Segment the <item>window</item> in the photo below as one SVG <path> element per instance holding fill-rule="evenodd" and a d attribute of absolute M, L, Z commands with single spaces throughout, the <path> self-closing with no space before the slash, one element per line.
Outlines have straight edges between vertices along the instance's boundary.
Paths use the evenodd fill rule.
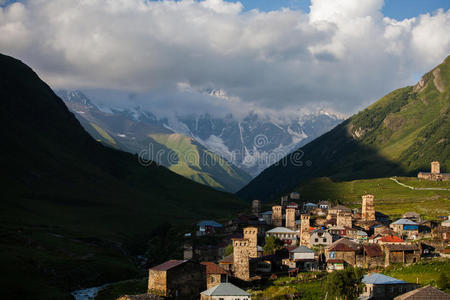
<path fill-rule="evenodd" d="M 210 282 L 211 280 L 211 283 L 215 282 L 215 279 L 212 275 Z"/>
<path fill-rule="evenodd" d="M 329 254 L 329 258 L 336 258 L 336 252 L 330 252 Z"/>
<path fill-rule="evenodd" d="M 328 239 L 324 238 L 322 239 L 325 244 L 327 241 L 327 240 Z"/>
<path fill-rule="evenodd" d="M 318 238 L 315 238 L 315 242 L 318 242 Z"/>

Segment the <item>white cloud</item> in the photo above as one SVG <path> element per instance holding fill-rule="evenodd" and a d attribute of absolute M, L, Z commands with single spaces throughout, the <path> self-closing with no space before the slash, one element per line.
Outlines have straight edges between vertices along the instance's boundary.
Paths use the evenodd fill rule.
<path fill-rule="evenodd" d="M 148 105 L 187 108 L 224 110 L 231 105 L 230 111 L 267 109 L 288 111 L 307 106 L 323 106 L 345 113 L 353 112 L 391 90 L 412 83 L 413 73 L 425 72 L 443 60 L 450 52 L 450 11 L 440 11 L 404 20 L 385 19 L 380 11 L 383 0 L 312 0 L 310 13 L 286 9 L 268 12 L 253 10 L 244 13 L 242 4 L 216 0 L 195 1 L 93 0 L 86 1 L 60 0 L 29 0 L 24 3 L 14 3 L 0 10 L 0 52 L 15 56 L 30 64 L 54 88 L 111 89 L 155 96 L 160 100 L 143 99 Z M 221 101 L 219 107 L 213 97 L 204 97 L 203 92 L 210 89 L 223 91 L 232 101 Z M 189 87 L 189 91 L 179 91 L 180 86 Z"/>

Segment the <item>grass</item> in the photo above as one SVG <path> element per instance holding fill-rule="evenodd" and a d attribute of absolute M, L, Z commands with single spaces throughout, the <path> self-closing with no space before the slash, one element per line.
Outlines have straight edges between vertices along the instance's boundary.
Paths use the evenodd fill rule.
<path fill-rule="evenodd" d="M 114 300 L 124 295 L 132 295 L 143 294 L 147 292 L 148 280 L 147 276 L 145 278 L 129 280 L 116 283 L 108 286 L 104 289 L 99 292 L 95 298 L 95 300 Z"/>
<path fill-rule="evenodd" d="M 415 211 L 428 219 L 434 219 L 440 216 L 450 214 L 450 191 L 429 191 L 413 190 L 399 185 L 388 178 L 383 178 L 335 182 L 328 178 L 318 178 L 307 182 L 296 189 L 301 195 L 303 201 L 313 201 L 328 200 L 335 203 L 341 203 L 352 208 L 361 208 L 361 196 L 367 193 L 373 194 L 375 197 L 374 205 L 376 210 L 386 214 L 393 218 L 397 218 L 409 211 Z M 438 182 L 430 181 L 409 177 L 399 177 L 398 180 L 403 183 L 416 187 L 450 187 L 450 182 Z"/>
<path fill-rule="evenodd" d="M 280 277 L 274 280 L 269 280 L 265 286 L 260 290 L 248 290 L 252 295 L 252 299 L 258 300 L 275 299 L 287 299 L 286 296 L 294 297 L 297 299 L 325 299 L 325 292 L 324 288 L 325 284 L 325 280 L 322 273 L 316 272 L 309 272 L 307 273 L 301 273 L 296 277 Z M 315 278 L 316 274 L 320 278 Z M 294 298 L 287 298 L 292 299 Z"/>
<path fill-rule="evenodd" d="M 382 272 L 386 275 L 412 283 L 418 283 L 422 285 L 431 285 L 436 287 L 436 283 L 441 273 L 450 274 L 450 259 L 438 259 L 440 260 L 426 261 L 421 261 L 417 263 L 407 266 L 397 265 L 392 265 L 387 268 Z M 445 291 L 449 294 L 450 289 Z"/>

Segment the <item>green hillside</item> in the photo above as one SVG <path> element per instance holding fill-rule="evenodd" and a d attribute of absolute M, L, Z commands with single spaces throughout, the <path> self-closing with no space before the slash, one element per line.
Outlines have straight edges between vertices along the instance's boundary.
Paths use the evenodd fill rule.
<path fill-rule="evenodd" d="M 175 227 L 192 223 L 201 218 L 213 219 L 231 215 L 247 206 L 234 196 L 191 181 L 155 164 L 145 167 L 140 165 L 136 156 L 107 147 L 96 141 L 87 133 L 61 100 L 54 93 L 31 69 L 19 61 L 8 56 L 0 55 L 0 115 L 2 142 L 0 161 L 1 178 L 0 195 L 1 202 L 0 219 L 0 261 L 2 278 L 0 285 L 3 297 L 10 299 L 70 299 L 69 292 L 77 288 L 93 286 L 134 276 L 138 272 L 132 259 L 137 254 L 142 254 L 146 249 L 148 240 L 153 236 L 167 232 L 171 223 Z M 151 257 L 155 261 L 164 257 Z"/>
<path fill-rule="evenodd" d="M 450 150 L 449 143 L 450 121 L 450 56 L 443 63 L 424 75 L 417 85 L 403 88 L 391 92 L 370 106 L 342 123 L 329 132 L 311 142 L 264 171 L 239 192 L 239 196 L 249 199 L 271 199 L 289 191 L 308 179 L 319 177 L 329 177 L 336 181 L 393 176 L 415 176 L 419 170 L 430 170 L 430 162 L 437 160 L 441 162 L 441 171 L 450 173 Z"/>
<path fill-rule="evenodd" d="M 171 161 L 168 167 L 174 172 L 197 182 L 222 190 L 232 191 L 233 192 L 239 190 L 243 184 L 249 181 L 251 177 L 247 174 L 220 157 L 207 150 L 192 139 L 183 135 L 182 134 L 150 134 L 149 136 L 158 143 L 170 149 L 176 156 L 176 162 Z"/>
<path fill-rule="evenodd" d="M 375 209 L 390 216 L 395 219 L 410 211 L 415 211 L 426 217 L 435 219 L 439 216 L 448 215 L 450 214 L 450 182 L 435 182 L 409 177 L 398 177 L 398 181 L 409 186 L 420 188 L 448 188 L 449 190 L 413 190 L 400 185 L 388 178 L 381 178 L 335 182 L 329 178 L 317 178 L 308 181 L 293 189 L 300 192 L 303 201 L 314 202 L 325 200 L 335 203 L 341 203 L 349 207 L 361 209 L 361 196 L 368 193 L 375 195 Z"/>

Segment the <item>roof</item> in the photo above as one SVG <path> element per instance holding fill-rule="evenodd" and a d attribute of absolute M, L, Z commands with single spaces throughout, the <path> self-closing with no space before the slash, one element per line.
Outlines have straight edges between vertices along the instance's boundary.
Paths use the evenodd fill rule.
<path fill-rule="evenodd" d="M 379 239 L 379 241 L 386 243 L 400 243 L 405 241 L 399 237 L 395 236 L 385 236 Z"/>
<path fill-rule="evenodd" d="M 448 219 L 446 220 L 441 222 L 441 224 L 446 223 L 450 223 L 450 219 Z"/>
<path fill-rule="evenodd" d="M 150 268 L 150 270 L 159 271 L 166 271 L 182 264 L 188 261 L 186 260 L 170 260 L 154 267 Z"/>
<path fill-rule="evenodd" d="M 428 285 L 411 291 L 394 298 L 396 300 L 441 300 L 450 299 L 450 295 L 442 291 Z"/>
<path fill-rule="evenodd" d="M 228 254 L 230 255 L 224 257 L 223 259 L 218 262 L 221 264 L 233 264 L 234 262 L 234 256 L 232 252 L 231 254 Z"/>
<path fill-rule="evenodd" d="M 328 205 L 330 204 L 326 201 L 322 201 L 318 202 L 318 205 Z"/>
<path fill-rule="evenodd" d="M 376 284 L 374 285 L 381 284 L 407 284 L 407 282 L 388 276 L 378 273 L 374 273 L 372 274 L 364 275 L 362 282 L 366 284 Z"/>
<path fill-rule="evenodd" d="M 206 274 L 224 274 L 224 275 L 228 274 L 224 269 L 220 267 L 216 264 L 212 262 L 201 262 L 201 264 L 206 266 Z"/>
<path fill-rule="evenodd" d="M 328 262 L 326 263 L 332 263 L 330 264 L 339 263 L 344 263 L 346 262 L 342 259 L 330 259 L 326 261 Z"/>
<path fill-rule="evenodd" d="M 406 212 L 403 216 L 403 218 L 410 218 L 419 216 L 421 215 L 415 212 Z"/>
<path fill-rule="evenodd" d="M 301 245 L 303 246 L 300 246 L 296 248 L 291 251 L 293 253 L 314 253 L 314 251 L 305 246 Z"/>
<path fill-rule="evenodd" d="M 386 244 L 385 246 L 388 250 L 393 251 L 407 251 L 411 250 L 416 251 L 414 250 L 419 250 L 419 247 L 415 244 Z"/>
<path fill-rule="evenodd" d="M 367 233 L 366 232 L 361 230 L 357 230 L 357 235 L 362 236 L 367 236 Z"/>
<path fill-rule="evenodd" d="M 209 220 L 203 220 L 201 221 L 197 224 L 197 225 L 201 227 L 207 226 L 216 227 L 222 227 L 222 224 L 215 222 L 217 221 Z"/>
<path fill-rule="evenodd" d="M 416 225 L 418 224 L 408 219 L 401 218 L 391 224 L 396 225 Z"/>
<path fill-rule="evenodd" d="M 329 251 L 354 251 L 358 250 L 359 246 L 360 245 L 350 240 L 345 238 L 341 238 L 333 243 L 327 247 Z"/>
<path fill-rule="evenodd" d="M 201 294 L 208 296 L 251 296 L 250 294 L 236 286 L 232 284 L 227 282 L 228 283 L 220 283 L 220 284 L 209 289 L 205 291 L 201 292 Z"/>
<path fill-rule="evenodd" d="M 338 205 L 331 208 L 333 210 L 338 210 L 351 212 L 351 210 L 349 208 L 342 205 Z"/>
<path fill-rule="evenodd" d="M 267 233 L 295 233 L 297 232 L 290 229 L 283 227 L 277 227 L 273 229 L 266 232 Z"/>
<path fill-rule="evenodd" d="M 381 248 L 378 244 L 366 244 L 363 246 L 368 256 L 373 257 L 378 257 L 383 256 L 383 252 Z"/>
<path fill-rule="evenodd" d="M 315 206 L 313 207 L 319 206 L 317 204 L 313 203 L 307 203 L 303 205 L 306 206 Z"/>
<path fill-rule="evenodd" d="M 271 211 L 268 211 L 261 213 L 261 215 L 271 215 L 274 213 Z"/>

